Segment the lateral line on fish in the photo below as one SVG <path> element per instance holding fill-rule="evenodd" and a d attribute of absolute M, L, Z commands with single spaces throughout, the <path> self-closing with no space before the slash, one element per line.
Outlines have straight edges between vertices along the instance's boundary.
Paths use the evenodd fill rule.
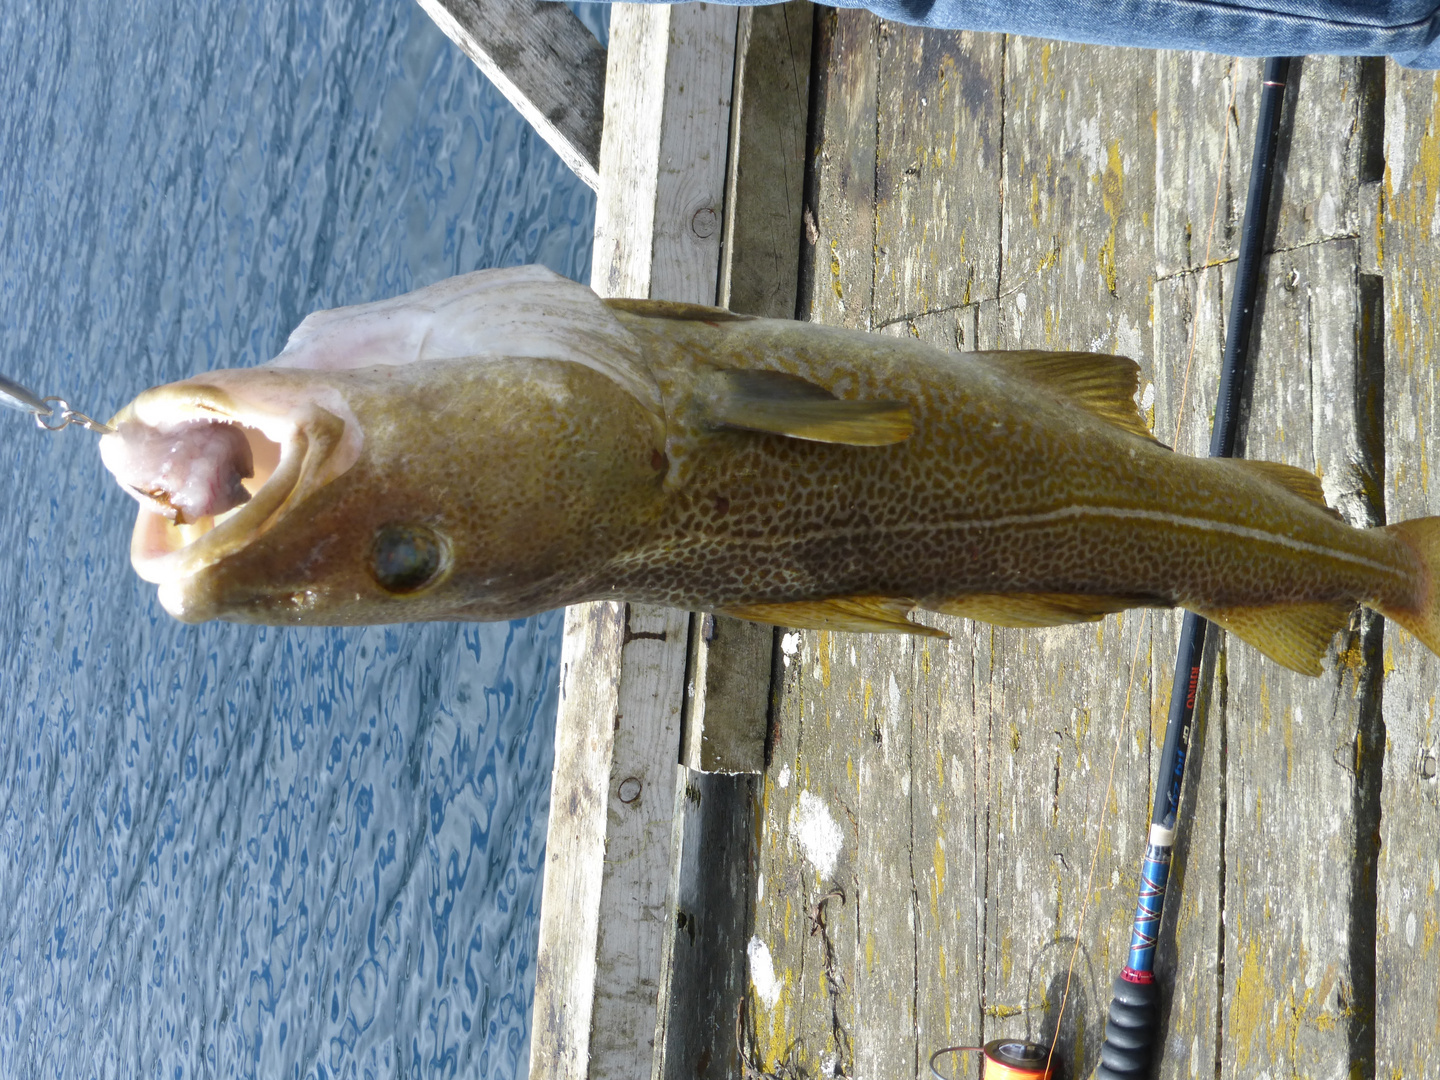
<path fill-rule="evenodd" d="M 1101 506 L 1072 506 L 1038 514 L 1016 515 L 993 519 L 982 524 L 995 527 L 1040 523 L 1072 517 L 1091 515 L 1127 520 L 1153 521 L 1195 531 L 1212 531 L 1252 540 L 1271 543 L 1299 552 L 1332 558 L 1337 561 L 1358 565 L 1389 575 L 1399 574 L 1395 567 L 1341 550 L 1292 538 L 1266 530 L 1211 519 L 1178 515 L 1164 511 Z"/>
<path fill-rule="evenodd" d="M 921 531 L 927 532 L 996 529 L 1043 524 L 1086 516 L 1107 517 L 1114 519 L 1151 521 L 1200 532 L 1211 531 L 1279 546 L 1301 553 L 1321 556 L 1380 572 L 1403 583 L 1406 577 L 1396 567 L 1361 556 L 1260 529 L 1209 519 L 1176 515 L 1165 511 L 1088 505 L 1073 505 L 1039 513 L 1009 515 L 993 518 L 943 522 L 920 522 L 825 530 L 826 538 Z M 783 540 L 754 539 L 748 542 L 757 547 L 781 547 L 793 543 L 796 537 Z M 813 538 L 818 534 L 810 533 L 807 538 Z"/>

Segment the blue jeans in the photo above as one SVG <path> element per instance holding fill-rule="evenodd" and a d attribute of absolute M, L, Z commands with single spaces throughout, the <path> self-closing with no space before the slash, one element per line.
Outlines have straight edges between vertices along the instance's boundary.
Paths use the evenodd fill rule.
<path fill-rule="evenodd" d="M 1240 56 L 1389 55 L 1406 67 L 1440 69 L 1440 0 L 1171 0 L 828 0 L 837 6 L 867 8 L 884 19 L 928 27 L 993 31 L 1100 44 L 1199 50 Z"/>

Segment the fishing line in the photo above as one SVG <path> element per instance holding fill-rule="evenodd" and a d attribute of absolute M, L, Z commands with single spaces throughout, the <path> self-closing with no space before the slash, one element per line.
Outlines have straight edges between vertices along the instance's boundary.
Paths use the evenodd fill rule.
<path fill-rule="evenodd" d="M 1157 771 L 1156 790 L 1126 965 L 1112 981 L 1112 996 L 1100 1064 L 1093 1075 L 1099 1080 L 1123 1080 L 1148 1074 L 1156 1031 L 1158 991 L 1154 976 L 1154 961 L 1177 829 L 1184 772 L 1199 685 L 1207 622 L 1192 612 L 1185 613 L 1171 694 L 1166 735 Z M 1280 118 L 1290 62 L 1289 58 L 1270 58 L 1265 64 L 1249 185 L 1217 403 L 1209 451 L 1212 457 L 1233 457 L 1247 369 L 1280 127 Z"/>
<path fill-rule="evenodd" d="M 1110 800 L 1113 794 L 1115 770 L 1126 727 L 1140 651 L 1151 612 L 1147 609 L 1142 613 L 1130 666 L 1125 698 L 1110 761 L 1105 796 L 1103 800 L 1075 938 L 1067 968 L 1066 981 L 1051 1043 L 1046 1051 L 1043 1071 L 1028 1074 L 1016 1073 L 1002 1075 L 1049 1077 L 1052 1073 L 1054 1057 L 1073 979 L 1073 973 L 1087 914 Z M 1230 118 L 1234 111 L 1238 82 L 1234 77 L 1235 63 L 1233 59 L 1227 69 L 1231 84 L 1210 220 L 1207 229 L 1205 251 L 1200 270 L 1212 268 L 1211 258 L 1230 140 Z M 1184 421 L 1191 372 L 1198 339 L 1198 317 L 1192 323 L 1180 396 L 1176 411 L 1176 424 L 1173 442 L 1177 447 Z M 986 1049 L 975 1047 L 949 1047 L 935 1052 L 930 1059 L 931 1071 L 939 1080 L 946 1080 L 936 1066 L 936 1060 L 943 1054 Z M 1003 1074 L 991 1072 L 988 1058 L 984 1078 L 990 1080 Z"/>
<path fill-rule="evenodd" d="M 1124 738 L 1141 644 L 1144 640 L 1151 613 L 1147 608 L 1142 614 L 1130 665 L 1126 694 L 1111 756 L 1106 788 L 1076 933 L 1067 969 L 1065 986 L 1047 1059 L 1047 1069 L 1053 1060 L 1068 1002 L 1079 945 L 1084 928 L 1110 800 L 1113 793 L 1113 784 L 1118 754 Z M 1230 126 L 1229 118 L 1233 113 L 1238 83 L 1234 77 L 1235 63 L 1232 59 L 1228 69 L 1231 85 L 1216 183 L 1201 270 L 1210 268 L 1213 241 L 1228 155 Z M 1197 317 L 1192 322 L 1181 393 L 1176 412 L 1175 434 L 1172 442 L 1177 447 L 1183 426 L 1191 372 L 1198 339 L 1199 321 Z"/>

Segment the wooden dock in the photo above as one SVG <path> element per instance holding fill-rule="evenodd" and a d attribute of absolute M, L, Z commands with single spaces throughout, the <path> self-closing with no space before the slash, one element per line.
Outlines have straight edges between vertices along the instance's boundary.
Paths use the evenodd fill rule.
<path fill-rule="evenodd" d="M 786 639 L 771 763 L 764 778 L 751 966 L 754 1057 L 773 1076 L 921 1077 L 934 1049 L 1006 1036 L 1052 1038 L 1074 958 L 1058 1049 L 1076 1077 L 1096 1067 L 1112 977 L 1123 965 L 1175 657 L 1179 614 L 1130 612 L 1091 626 L 1026 632 L 942 619 L 949 643 L 804 632 Z M 803 256 L 803 294 L 813 320 L 918 337 L 950 349 L 1077 348 L 1128 354 L 1143 365 L 1142 401 L 1158 437 L 1188 454 L 1206 453 L 1259 94 L 1260 61 L 1077 46 L 993 35 L 923 32 L 847 11 L 818 19 L 809 196 L 815 224 Z M 1440 1035 L 1440 820 L 1435 703 L 1440 662 L 1395 628 L 1365 617 L 1336 643 L 1320 680 L 1293 675 L 1228 639 L 1211 652 L 1160 956 L 1164 1020 L 1162 1076 L 1426 1076 Z M 1434 77 L 1377 61 L 1310 57 L 1296 68 L 1287 97 L 1278 196 L 1265 279 L 1245 454 L 1316 470 L 1332 503 L 1356 525 L 1440 512 L 1440 482 L 1429 474 L 1428 433 L 1440 431 L 1436 395 L 1440 102 Z"/>
<path fill-rule="evenodd" d="M 1111 979 L 1124 961 L 1173 666 L 1179 614 L 1134 612 L 1077 628 L 1022 632 L 939 618 L 951 641 L 758 630 L 726 620 L 613 605 L 569 613 L 531 1058 L 533 1077 L 926 1077 L 934 1049 L 1011 1035 L 1058 1043 L 1072 1078 L 1097 1064 Z M 702 301 L 925 339 L 948 349 L 1071 348 L 1125 353 L 1143 365 L 1142 404 L 1158 437 L 1192 455 L 1206 452 L 1259 94 L 1260 61 L 1067 45 L 999 35 L 923 31 L 795 3 L 756 10 L 617 7 L 605 76 L 573 114 L 593 116 L 604 93 L 604 143 L 582 123 L 561 135 L 600 191 L 594 284 L 602 292 Z M 1358 617 L 1315 681 L 1291 674 L 1228 639 L 1210 646 L 1161 949 L 1163 1076 L 1437 1076 L 1430 1049 L 1440 1043 L 1440 662 L 1395 628 Z M 1440 513 L 1440 479 L 1429 475 L 1428 433 L 1440 431 L 1436 345 L 1440 266 L 1440 97 L 1435 78 L 1381 61 L 1309 57 L 1291 75 L 1244 453 L 1314 469 L 1335 506 L 1356 525 Z M 426 0 L 453 10 L 479 0 Z"/>

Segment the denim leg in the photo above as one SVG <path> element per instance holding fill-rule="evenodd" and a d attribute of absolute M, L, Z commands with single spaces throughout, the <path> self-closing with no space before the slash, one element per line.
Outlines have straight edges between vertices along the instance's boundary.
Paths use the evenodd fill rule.
<path fill-rule="evenodd" d="M 1250 2 L 1215 0 L 829 0 L 834 6 L 870 9 L 884 19 L 928 27 L 1002 32 L 1100 44 L 1199 50 L 1237 56 L 1335 55 L 1389 55 L 1408 68 L 1440 69 L 1440 0 L 1254 0 Z M 718 0 L 743 4 L 748 0 Z"/>
<path fill-rule="evenodd" d="M 1428 0 L 1265 0 L 1249 3 L 1190 0 L 862 0 L 838 0 L 839 6 L 866 7 L 884 18 L 928 27 L 996 31 L 1100 44 L 1203 50 L 1241 57 L 1320 54 L 1360 55 L 1391 55 L 1407 67 L 1440 68 L 1440 1 Z"/>

